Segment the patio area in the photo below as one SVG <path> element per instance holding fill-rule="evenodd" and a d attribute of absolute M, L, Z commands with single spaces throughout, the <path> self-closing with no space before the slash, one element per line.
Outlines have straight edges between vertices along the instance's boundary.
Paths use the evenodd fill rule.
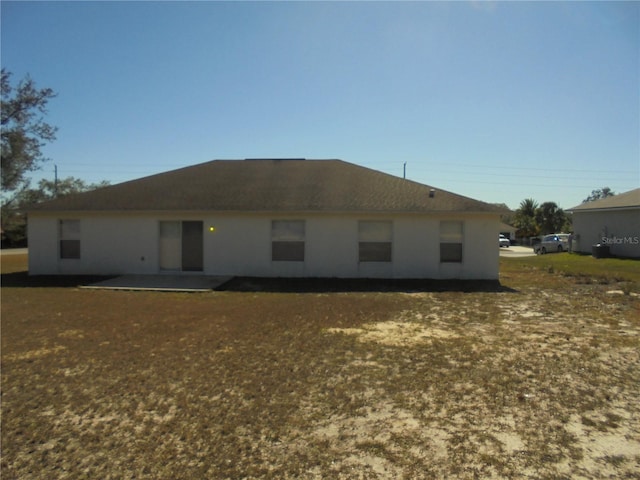
<path fill-rule="evenodd" d="M 218 288 L 232 278 L 231 276 L 213 276 L 191 275 L 124 275 L 83 286 L 80 288 L 93 289 L 126 290 L 155 291 L 188 292 L 209 292 Z"/>

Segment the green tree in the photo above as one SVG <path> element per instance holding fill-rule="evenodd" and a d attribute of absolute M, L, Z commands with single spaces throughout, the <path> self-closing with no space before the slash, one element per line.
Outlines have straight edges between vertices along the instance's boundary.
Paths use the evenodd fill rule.
<path fill-rule="evenodd" d="M 539 230 L 535 216 L 538 204 L 534 199 L 528 198 L 520 202 L 519 209 L 516 209 L 514 217 L 513 224 L 517 229 L 516 235 L 519 237 L 531 237 L 539 234 Z"/>
<path fill-rule="evenodd" d="M 596 190 L 592 190 L 591 194 L 581 202 L 585 203 L 612 196 L 616 194 L 608 187 L 604 187 Z"/>
<path fill-rule="evenodd" d="M 556 202 L 543 202 L 535 211 L 535 221 L 539 229 L 540 234 L 547 234 L 561 231 L 567 220 L 567 216 L 563 210 L 557 206 Z"/>
<path fill-rule="evenodd" d="M 3 68 L 1 72 L 1 178 L 4 205 L 11 201 L 7 196 L 13 197 L 16 192 L 27 187 L 29 183 L 28 173 L 39 169 L 45 159 L 42 154 L 41 147 L 54 140 L 57 128 L 50 125 L 44 121 L 43 117 L 47 112 L 48 101 L 56 96 L 52 89 L 48 88 L 38 89 L 32 79 L 28 76 L 21 80 L 15 88 L 11 86 L 10 81 L 11 73 Z"/>
<path fill-rule="evenodd" d="M 568 232 L 573 232 L 573 223 L 572 225 L 573 218 L 571 213 L 565 212 L 564 211 L 565 216 L 565 220 L 562 226 L 558 231 L 567 233 Z"/>

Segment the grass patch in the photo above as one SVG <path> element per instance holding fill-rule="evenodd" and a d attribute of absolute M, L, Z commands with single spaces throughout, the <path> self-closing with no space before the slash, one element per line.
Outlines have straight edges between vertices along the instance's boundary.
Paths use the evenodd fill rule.
<path fill-rule="evenodd" d="M 334 292 L 311 285 L 266 292 L 236 286 L 232 291 L 195 294 L 79 290 L 70 283 L 40 285 L 29 281 L 7 285 L 4 280 L 22 275 L 25 259 L 2 262 L 2 478 L 338 478 L 571 478 L 576 471 L 586 478 L 634 478 L 640 446 L 640 299 L 632 295 L 610 295 L 611 284 L 577 282 L 554 263 L 552 269 L 535 259 L 502 259 L 501 288 L 439 290 L 427 288 L 352 291 L 343 287 Z M 599 274 L 633 283 L 626 266 Z M 584 275 L 596 275 L 589 265 Z"/>
<path fill-rule="evenodd" d="M 629 282 L 638 285 L 640 281 L 640 260 L 636 259 L 603 258 L 597 259 L 591 256 L 578 254 L 571 254 L 565 253 L 542 255 L 530 257 L 510 258 L 501 258 L 500 264 L 502 273 L 526 270 L 541 270 L 551 274 L 558 273 L 565 277 L 570 277 L 581 283 L 615 284 L 621 282 Z"/>

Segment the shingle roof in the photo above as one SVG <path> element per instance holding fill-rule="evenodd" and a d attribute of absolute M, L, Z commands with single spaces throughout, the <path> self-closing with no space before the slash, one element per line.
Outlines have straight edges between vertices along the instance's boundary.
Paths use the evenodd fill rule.
<path fill-rule="evenodd" d="M 640 188 L 630 191 L 601 199 L 581 204 L 568 210 L 570 211 L 584 211 L 610 209 L 617 209 L 640 208 Z"/>
<path fill-rule="evenodd" d="M 30 211 L 211 211 L 361 212 L 502 212 L 501 208 L 456 194 L 436 189 L 430 198 L 431 187 L 339 160 L 257 160 L 216 160 L 54 200 L 33 206 Z"/>

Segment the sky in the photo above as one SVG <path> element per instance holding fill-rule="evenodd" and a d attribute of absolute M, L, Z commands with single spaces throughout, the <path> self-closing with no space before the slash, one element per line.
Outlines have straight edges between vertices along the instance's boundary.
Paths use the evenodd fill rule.
<path fill-rule="evenodd" d="M 619 193 L 640 187 L 640 2 L 163 2 L 53 2 L 1 1 L 1 65 L 12 73 L 13 84 L 29 74 L 39 88 L 50 87 L 58 94 L 49 103 L 46 121 L 58 127 L 57 139 L 42 149 L 49 160 L 32 179 L 60 177 L 74 176 L 89 182 L 120 182 L 216 159 L 273 158 L 340 159 L 446 190 L 491 203 L 504 203 L 514 210 L 526 197 L 541 202 L 552 201 L 566 209 L 581 203 L 592 191 L 606 186 Z"/>

